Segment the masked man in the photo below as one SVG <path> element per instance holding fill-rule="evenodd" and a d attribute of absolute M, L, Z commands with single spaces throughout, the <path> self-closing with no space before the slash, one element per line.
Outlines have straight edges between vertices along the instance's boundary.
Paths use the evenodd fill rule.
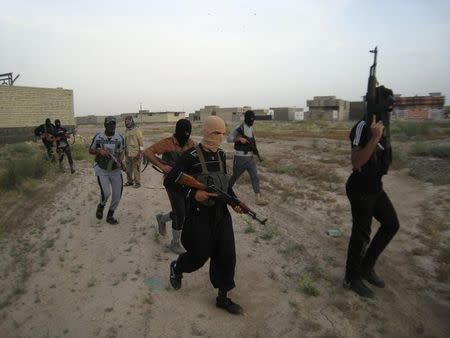
<path fill-rule="evenodd" d="M 66 155 L 70 166 L 71 174 L 75 173 L 74 165 L 68 140 L 70 136 L 67 132 L 67 129 L 61 126 L 61 123 L 59 119 L 55 119 L 55 125 L 54 134 L 56 142 L 56 150 L 59 156 L 59 163 L 60 169 L 63 169 L 63 164 L 64 155 Z"/>
<path fill-rule="evenodd" d="M 346 191 L 350 202 L 353 221 L 351 237 L 349 242 L 344 285 L 362 297 L 373 298 L 374 292 L 364 284 L 363 280 L 382 289 L 386 283 L 376 274 L 374 269 L 377 259 L 395 235 L 399 228 L 399 223 L 396 212 L 389 198 L 383 189 L 382 176 L 386 174 L 392 159 L 391 145 L 389 139 L 389 133 L 384 132 L 389 123 L 389 116 L 392 106 L 388 106 L 386 110 L 372 115 L 368 115 L 351 129 L 350 137 L 352 150 L 351 155 L 353 170 L 346 184 Z M 380 222 L 380 228 L 370 242 L 372 217 Z M 378 94 L 385 96 L 393 96 L 392 90 L 382 87 Z"/>
<path fill-rule="evenodd" d="M 104 132 L 96 134 L 93 139 L 88 153 L 95 155 L 94 171 L 97 178 L 101 193 L 101 200 L 97 207 L 96 217 L 102 220 L 104 208 L 111 194 L 112 194 L 112 200 L 107 215 L 106 221 L 111 224 L 118 224 L 118 222 L 114 217 L 114 212 L 118 206 L 121 198 L 123 186 L 122 170 L 123 166 L 122 162 L 124 154 L 124 140 L 123 136 L 115 132 L 116 126 L 116 119 L 113 117 L 106 117 L 104 122 L 105 130 Z"/>
<path fill-rule="evenodd" d="M 255 203 L 262 206 L 268 203 L 261 197 L 259 180 L 255 156 L 257 151 L 256 145 L 256 141 L 254 136 L 252 127 L 255 119 L 255 115 L 253 111 L 249 110 L 245 112 L 245 118 L 244 123 L 239 126 L 230 133 L 227 138 L 227 142 L 232 143 L 234 142 L 234 147 L 235 151 L 233 165 L 233 174 L 230 180 L 230 186 L 232 187 L 241 175 L 246 171 L 249 173 L 252 185 L 255 195 Z"/>
<path fill-rule="evenodd" d="M 140 164 L 142 156 L 143 149 L 143 138 L 141 130 L 137 127 L 134 121 L 132 116 L 127 116 L 125 119 L 125 124 L 126 128 L 125 135 L 125 160 L 126 166 L 127 182 L 124 186 L 132 186 L 134 181 L 134 187 L 137 188 L 141 187 L 140 180 Z"/>
<path fill-rule="evenodd" d="M 34 132 L 36 136 L 41 138 L 44 145 L 47 151 L 48 156 L 51 161 L 54 162 L 55 160 L 55 156 L 53 151 L 54 143 L 55 138 L 54 137 L 55 126 L 51 123 L 51 121 L 48 117 L 45 121 L 45 124 L 42 124 L 34 130 Z"/>
<path fill-rule="evenodd" d="M 218 116 L 207 116 L 203 126 L 203 138 L 200 144 L 186 151 L 176 163 L 165 179 L 165 186 L 171 190 L 178 189 L 189 201 L 189 206 L 182 234 L 182 243 L 187 252 L 179 255 L 178 259 L 170 264 L 170 281 L 173 288 L 177 289 L 181 288 L 183 273 L 190 273 L 200 269 L 210 258 L 210 280 L 213 286 L 218 289 L 218 295 L 216 299 L 216 306 L 234 314 L 243 314 L 242 307 L 227 297 L 227 293 L 235 287 L 234 277 L 236 260 L 234 234 L 231 216 L 226 203 L 215 194 L 202 190 L 188 189 L 176 183 L 177 178 L 183 172 L 193 176 L 199 181 L 208 185 L 212 183 L 216 186 L 234 196 L 234 193 L 230 187 L 226 167 L 226 160 L 224 151 L 219 148 L 224 139 L 225 131 L 225 122 Z M 238 206 L 233 209 L 239 213 L 243 211 Z"/>
<path fill-rule="evenodd" d="M 171 170 L 173 166 L 180 157 L 183 152 L 193 147 L 195 144 L 190 137 L 192 129 L 190 121 L 186 119 L 181 119 L 176 123 L 175 133 L 173 136 L 163 139 L 146 149 L 144 155 L 150 162 L 157 166 L 167 175 Z M 180 243 L 181 235 L 185 218 L 185 211 L 186 203 L 185 196 L 172 189 L 166 188 L 167 192 L 172 209 L 170 213 L 160 213 L 156 215 L 160 235 L 166 235 L 166 222 L 172 219 L 172 240 L 169 248 L 174 252 L 178 254 L 185 252 Z M 161 159 L 156 155 L 162 155 Z"/>

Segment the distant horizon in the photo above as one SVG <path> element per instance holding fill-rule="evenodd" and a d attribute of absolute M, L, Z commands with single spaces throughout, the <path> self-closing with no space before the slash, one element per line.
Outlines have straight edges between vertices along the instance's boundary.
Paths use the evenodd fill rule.
<path fill-rule="evenodd" d="M 332 95 L 348 101 L 358 101 L 365 94 L 369 69 L 374 56 L 368 51 L 379 46 L 377 76 L 380 83 L 405 96 L 426 95 L 431 92 L 440 92 L 448 98 L 450 94 L 450 43 L 445 43 L 450 35 L 450 1 L 438 0 L 421 1 L 381 0 L 375 5 L 369 2 L 352 0 L 279 0 L 214 1 L 198 0 L 189 1 L 171 0 L 166 2 L 105 0 L 68 2 L 56 2 L 52 0 L 17 0 L 3 3 L 0 15 L 0 39 L 5 47 L 0 60 L 0 73 L 22 74 L 15 85 L 52 88 L 61 87 L 74 90 L 74 108 L 76 116 L 117 114 L 137 112 L 140 106 L 153 111 L 184 111 L 191 114 L 210 102 L 223 107 L 248 105 L 257 108 L 284 106 L 306 108 L 306 100 L 315 96 Z"/>

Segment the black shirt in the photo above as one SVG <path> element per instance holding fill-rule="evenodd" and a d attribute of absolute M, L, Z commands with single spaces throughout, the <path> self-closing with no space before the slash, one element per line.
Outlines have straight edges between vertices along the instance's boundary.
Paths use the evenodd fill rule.
<path fill-rule="evenodd" d="M 183 153 L 173 168 L 166 177 L 163 184 L 169 189 L 179 192 L 187 198 L 194 201 L 196 190 L 192 188 L 182 186 L 175 182 L 178 177 L 182 172 L 195 177 L 203 172 L 196 148 L 192 147 Z M 215 152 L 206 151 L 201 144 L 198 145 L 202 152 L 205 159 L 205 162 L 208 172 L 220 172 L 220 166 L 219 161 L 222 161 L 222 166 L 225 173 L 227 175 L 226 160 L 226 156 L 224 151 L 220 148 Z M 228 189 L 228 195 L 236 196 L 230 186 Z"/>
<path fill-rule="evenodd" d="M 387 154 L 385 137 L 383 136 L 377 145 L 374 153 L 367 163 L 362 166 L 360 170 L 354 170 L 350 177 L 348 184 L 350 189 L 362 192 L 371 193 L 376 193 L 382 189 L 382 176 L 386 174 L 389 166 L 386 160 Z M 362 119 L 355 124 L 350 133 L 351 145 L 352 149 L 356 147 L 364 148 L 370 140 L 367 123 Z"/>

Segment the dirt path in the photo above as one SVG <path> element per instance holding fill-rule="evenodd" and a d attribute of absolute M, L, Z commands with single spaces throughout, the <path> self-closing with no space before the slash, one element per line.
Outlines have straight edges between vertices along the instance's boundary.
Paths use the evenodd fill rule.
<path fill-rule="evenodd" d="M 245 315 L 235 318 L 214 307 L 215 290 L 209 284 L 207 264 L 198 272 L 185 276 L 182 289 L 175 292 L 168 284 L 168 265 L 176 256 L 166 248 L 171 236 L 161 237 L 155 233 L 155 213 L 169 209 L 169 204 L 161 184 L 161 177 L 149 167 L 142 176 L 142 189 L 125 188 L 117 214 L 120 224 L 113 226 L 94 218 L 99 190 L 91 168 L 87 165 L 80 169 L 69 184 L 58 193 L 48 208 L 57 212 L 50 214 L 43 209 L 35 210 L 28 219 L 28 227 L 1 241 L 2 270 L 1 297 L 9 300 L 0 307 L 0 337 L 177 337 L 198 336 L 221 337 L 306 337 L 317 336 L 340 337 L 416 337 L 448 337 L 449 293 L 445 285 L 435 289 L 430 281 L 434 280 L 431 254 L 413 255 L 412 251 L 422 245 L 419 239 L 423 207 L 427 200 L 449 196 L 450 186 L 437 187 L 415 180 L 402 171 L 392 172 L 385 180 L 386 189 L 398 211 L 402 229 L 381 258 L 378 271 L 387 281 L 387 289 L 376 290 L 376 300 L 363 300 L 341 288 L 350 220 L 348 203 L 341 187 L 332 191 L 322 191 L 317 199 L 308 198 L 313 185 L 304 187 L 305 198 L 285 198 L 272 187 L 272 173 L 264 169 L 263 189 L 273 202 L 269 208 L 255 210 L 270 217 L 270 224 L 265 228 L 239 215 L 233 214 L 237 249 L 236 289 L 230 295 L 244 306 Z M 305 142 L 264 143 L 262 147 L 268 154 L 277 144 L 287 151 L 295 146 L 303 147 Z M 253 206 L 251 187 L 243 181 L 236 190 Z M 344 231 L 343 238 L 329 238 L 324 231 L 335 226 Z M 289 185 L 290 176 L 280 174 L 278 179 Z M 310 156 L 316 150 L 308 149 L 302 156 Z M 445 300 L 439 303 L 435 297 Z"/>

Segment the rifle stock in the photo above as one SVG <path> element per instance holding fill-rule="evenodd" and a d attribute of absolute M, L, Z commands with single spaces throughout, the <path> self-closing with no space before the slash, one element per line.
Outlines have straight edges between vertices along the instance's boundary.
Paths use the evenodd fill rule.
<path fill-rule="evenodd" d="M 223 198 L 226 203 L 233 207 L 238 206 L 242 209 L 243 213 L 250 215 L 254 219 L 263 225 L 265 225 L 267 218 L 263 219 L 258 218 L 256 213 L 248 207 L 245 203 L 214 186 L 215 185 L 207 186 L 200 182 L 193 177 L 189 175 L 184 173 L 180 173 L 180 174 L 175 181 L 176 183 L 190 187 L 199 190 L 203 190 L 215 192 L 219 194 L 219 196 Z"/>

